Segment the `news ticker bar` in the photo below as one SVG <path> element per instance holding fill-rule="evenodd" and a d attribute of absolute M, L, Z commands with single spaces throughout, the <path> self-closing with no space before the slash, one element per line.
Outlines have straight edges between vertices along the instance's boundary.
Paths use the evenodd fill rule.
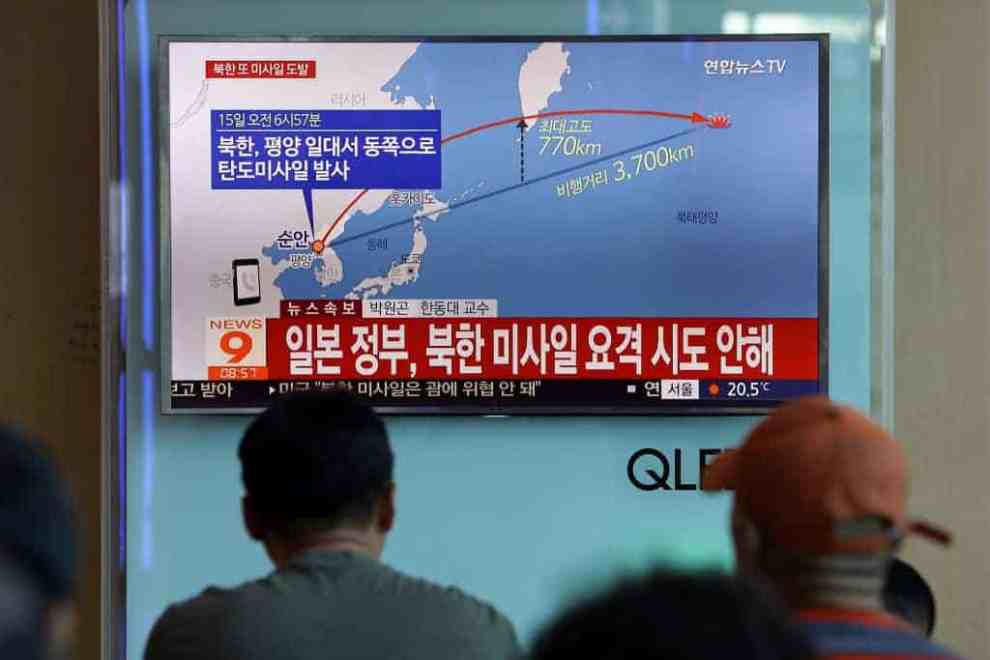
<path fill-rule="evenodd" d="M 171 382 L 171 402 L 174 409 L 260 408 L 291 392 L 345 388 L 371 404 L 401 408 L 501 408 L 552 407 L 559 408 L 595 406 L 636 409 L 688 408 L 698 406 L 717 408 L 744 408 L 777 403 L 820 392 L 820 383 L 810 380 L 707 380 L 665 379 L 652 381 L 599 380 L 578 381 L 574 380 L 428 380 L 226 381 L 184 380 Z"/>

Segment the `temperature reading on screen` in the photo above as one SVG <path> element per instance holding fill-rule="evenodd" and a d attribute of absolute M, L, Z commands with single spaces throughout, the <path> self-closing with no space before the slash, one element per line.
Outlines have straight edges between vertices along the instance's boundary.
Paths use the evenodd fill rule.
<path fill-rule="evenodd" d="M 756 398 L 768 393 L 771 388 L 771 383 L 766 381 L 760 381 L 758 382 L 729 382 L 727 396 L 731 398 Z"/>

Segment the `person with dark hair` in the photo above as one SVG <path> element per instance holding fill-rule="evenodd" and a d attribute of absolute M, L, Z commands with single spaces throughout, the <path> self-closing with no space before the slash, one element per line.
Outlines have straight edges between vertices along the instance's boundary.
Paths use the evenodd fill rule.
<path fill-rule="evenodd" d="M 907 459 L 900 444 L 873 421 L 849 407 L 839 405 L 823 397 L 808 397 L 780 407 L 752 430 L 739 449 L 723 453 L 704 471 L 702 483 L 705 490 L 733 490 L 734 494 L 731 526 L 739 573 L 768 582 L 790 605 L 821 658 L 957 658 L 952 653 L 928 641 L 908 624 L 884 612 L 883 593 L 888 567 L 903 538 L 913 532 L 947 545 L 950 535 L 929 524 L 909 520 L 906 511 L 908 476 Z"/>
<path fill-rule="evenodd" d="M 912 565 L 898 558 L 894 558 L 889 568 L 883 594 L 883 602 L 887 612 L 909 623 L 928 638 L 933 635 L 936 618 L 936 606 L 933 592 L 925 579 Z"/>
<path fill-rule="evenodd" d="M 244 523 L 250 537 L 263 545 L 276 570 L 267 576 L 232 589 L 209 588 L 197 597 L 169 608 L 154 626 L 145 651 L 145 660 L 301 660 L 332 658 L 364 659 L 501 660 L 520 655 L 513 625 L 493 607 L 452 587 L 445 588 L 402 574 L 379 561 L 395 518 L 395 485 L 393 481 L 393 455 L 384 424 L 372 410 L 345 391 L 295 393 L 279 401 L 255 419 L 243 435 L 239 451 L 245 491 L 242 503 Z"/>
<path fill-rule="evenodd" d="M 70 496 L 53 462 L 40 445 L 8 428 L 0 427 L 0 657 L 4 660 L 50 660 L 69 657 L 75 639 L 76 607 L 73 598 L 77 577 L 76 563 L 77 533 Z"/>
<path fill-rule="evenodd" d="M 539 635 L 533 647 L 532 660 L 572 660 L 576 658 L 656 660 L 813 660 L 813 649 L 797 629 L 790 624 L 785 610 L 767 593 L 743 581 L 726 576 L 677 574 L 661 570 L 640 578 L 626 579 L 607 591 L 569 609 Z"/>

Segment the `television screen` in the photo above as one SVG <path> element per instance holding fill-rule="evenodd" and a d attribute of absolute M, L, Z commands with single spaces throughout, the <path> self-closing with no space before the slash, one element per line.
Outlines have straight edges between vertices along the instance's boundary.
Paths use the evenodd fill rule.
<path fill-rule="evenodd" d="M 764 411 L 797 396 L 826 392 L 828 63 L 826 35 L 765 36 L 215 39 L 164 37 L 161 42 L 160 110 L 162 239 L 163 407 L 168 412 L 252 412 L 291 390 L 346 387 L 384 412 L 487 414 L 536 413 L 748 413 Z"/>

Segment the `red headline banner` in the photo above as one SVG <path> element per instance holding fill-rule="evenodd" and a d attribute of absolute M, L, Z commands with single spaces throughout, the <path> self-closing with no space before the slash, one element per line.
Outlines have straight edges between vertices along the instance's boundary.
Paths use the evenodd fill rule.
<path fill-rule="evenodd" d="M 258 79 L 269 78 L 312 79 L 316 77 L 316 60 L 206 60 L 206 78 L 237 78 Z"/>
<path fill-rule="evenodd" d="M 818 380 L 818 321 L 814 319 L 710 319 L 592 318 L 382 319 L 302 318 L 267 319 L 266 326 L 268 377 L 275 380 L 343 378 L 360 379 L 655 379 L 659 378 L 712 379 Z"/>

